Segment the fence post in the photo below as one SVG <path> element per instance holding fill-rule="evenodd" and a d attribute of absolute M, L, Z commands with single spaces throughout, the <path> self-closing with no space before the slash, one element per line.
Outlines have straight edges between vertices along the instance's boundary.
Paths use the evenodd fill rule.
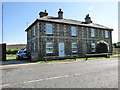
<path fill-rule="evenodd" d="M 6 61 L 6 43 L 2 43 L 1 45 L 0 43 L 0 61 Z"/>

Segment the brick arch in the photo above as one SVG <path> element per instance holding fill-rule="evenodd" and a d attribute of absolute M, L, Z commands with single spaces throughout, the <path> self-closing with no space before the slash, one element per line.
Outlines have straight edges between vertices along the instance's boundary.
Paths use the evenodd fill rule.
<path fill-rule="evenodd" d="M 103 40 L 101 40 L 97 42 L 96 47 L 96 53 L 108 53 L 109 51 L 109 44 Z"/>

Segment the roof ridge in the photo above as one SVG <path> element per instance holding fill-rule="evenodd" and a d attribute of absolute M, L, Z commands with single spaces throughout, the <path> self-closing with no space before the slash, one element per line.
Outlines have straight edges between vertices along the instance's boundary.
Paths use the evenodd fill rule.
<path fill-rule="evenodd" d="M 106 27 L 108 26 L 104 26 L 100 24 L 94 23 L 87 24 L 83 21 L 70 19 L 62 18 L 64 19 L 59 19 L 58 17 L 50 16 L 45 16 L 41 18 L 37 18 L 37 19 L 34 23 L 38 20 L 42 20 L 50 22 L 61 23 L 69 24 L 74 25 L 78 25 L 88 27 L 92 27 L 90 28 L 94 27 L 93 28 L 105 29 L 110 30 L 114 30 L 111 28 Z M 31 25 L 32 27 L 33 22 L 26 30 L 27 32 L 27 30 Z"/>

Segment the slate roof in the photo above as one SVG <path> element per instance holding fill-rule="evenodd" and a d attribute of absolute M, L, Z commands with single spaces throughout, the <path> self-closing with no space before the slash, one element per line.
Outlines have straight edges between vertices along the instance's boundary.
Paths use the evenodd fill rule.
<path fill-rule="evenodd" d="M 27 31 L 35 22 L 39 20 L 40 21 L 52 22 L 59 23 L 67 24 L 74 25 L 82 26 L 87 27 L 96 28 L 100 29 L 113 30 L 113 29 L 99 24 L 94 23 L 86 24 L 84 24 L 86 23 L 81 21 L 69 19 L 62 18 L 64 19 L 59 19 L 58 17 L 46 16 L 44 16 L 44 17 L 36 19 L 36 21 L 31 24 L 25 31 Z"/>

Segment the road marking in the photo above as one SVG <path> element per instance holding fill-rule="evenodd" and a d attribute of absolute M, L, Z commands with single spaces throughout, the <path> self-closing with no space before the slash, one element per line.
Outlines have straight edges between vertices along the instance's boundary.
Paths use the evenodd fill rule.
<path fill-rule="evenodd" d="M 24 83 L 22 84 L 28 83 L 41 82 L 39 81 L 51 80 L 55 79 L 66 78 L 72 76 L 77 76 L 81 74 L 72 74 L 74 75 L 69 75 L 61 76 L 53 77 L 42 79 L 33 80 L 21 82 L 19 82 L 15 84 L 10 84 L 12 85 L 8 84 L 0 85 L 3 87 L 15 85 L 20 84 Z"/>
<path fill-rule="evenodd" d="M 10 84 L 3 84 L 5 85 L 0 85 L 0 87 L 10 86 Z"/>
<path fill-rule="evenodd" d="M 75 76 L 79 76 L 81 74 L 75 74 Z"/>

